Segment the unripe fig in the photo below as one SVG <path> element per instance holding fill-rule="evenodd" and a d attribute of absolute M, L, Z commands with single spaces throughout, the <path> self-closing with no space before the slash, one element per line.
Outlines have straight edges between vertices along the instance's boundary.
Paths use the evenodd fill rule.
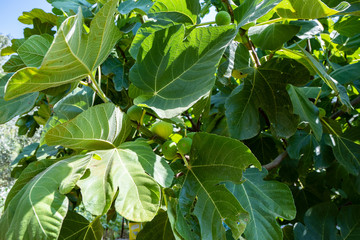
<path fill-rule="evenodd" d="M 231 17 L 229 13 L 225 11 L 221 11 L 219 12 L 218 12 L 215 18 L 216 24 L 219 26 L 225 25 L 229 25 L 231 22 Z"/>
<path fill-rule="evenodd" d="M 135 121 L 140 122 L 142 115 L 143 111 L 142 108 L 136 105 L 131 106 L 128 110 L 127 113 L 127 114 L 131 120 Z"/>
<path fill-rule="evenodd" d="M 170 160 L 174 159 L 177 155 L 177 147 L 176 143 L 170 140 L 167 140 L 162 146 L 162 152 L 165 158 L 169 160 Z"/>
<path fill-rule="evenodd" d="M 159 136 L 164 139 L 168 139 L 168 137 L 172 134 L 173 130 L 173 128 L 172 124 L 167 122 L 161 121 L 156 123 L 151 127 L 151 131 L 155 134 Z"/>
<path fill-rule="evenodd" d="M 185 138 L 180 139 L 177 145 L 178 147 L 178 149 L 179 153 L 184 154 L 182 155 L 187 154 L 190 152 L 192 143 L 192 139 L 188 137 L 183 137 Z"/>
<path fill-rule="evenodd" d="M 326 116 L 326 112 L 325 109 L 319 107 L 318 110 L 319 108 L 319 118 L 322 118 Z"/>

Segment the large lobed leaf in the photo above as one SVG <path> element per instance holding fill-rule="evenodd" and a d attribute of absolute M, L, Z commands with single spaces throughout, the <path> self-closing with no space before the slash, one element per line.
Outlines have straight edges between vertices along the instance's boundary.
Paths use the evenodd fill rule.
<path fill-rule="evenodd" d="M 136 63 L 132 68 L 130 72 L 130 81 L 137 87 L 147 93 L 139 98 L 146 99 L 143 103 L 155 111 L 161 118 L 170 118 L 179 114 L 191 106 L 210 91 L 215 81 L 215 75 L 216 67 L 226 47 L 235 35 L 235 25 L 218 27 L 196 28 L 184 39 L 185 33 L 185 28 L 181 25 L 176 25 L 165 29 L 157 31 L 145 39 L 138 54 Z"/>
<path fill-rule="evenodd" d="M 41 240 L 50 239 L 56 239 L 59 235 L 62 223 L 68 210 L 68 200 L 65 194 L 69 192 L 84 173 L 91 157 L 91 156 L 78 155 L 57 162 L 38 174 L 33 178 L 12 198 L 0 220 L 0 240 L 13 239 L 22 239 L 26 240 L 37 239 Z"/>
<path fill-rule="evenodd" d="M 130 120 L 128 116 L 120 110 L 120 108 L 111 103 L 104 103 L 88 109 L 71 120 L 62 124 L 56 126 L 48 131 L 45 136 L 45 140 L 48 145 L 61 145 L 69 148 L 95 150 L 115 148 L 125 141 L 131 130 Z"/>
<path fill-rule="evenodd" d="M 231 136 L 240 140 L 252 138 L 258 134 L 260 130 L 260 121 L 258 108 L 261 108 L 267 115 L 272 126 L 270 126 L 277 136 L 285 137 L 289 137 L 295 133 L 298 122 L 298 117 L 293 114 L 290 98 L 286 90 L 286 86 L 288 83 L 296 85 L 304 85 L 309 79 L 310 75 L 306 68 L 301 64 L 294 60 L 280 59 L 272 59 L 256 69 L 243 69 L 242 71 L 249 74 L 242 84 L 233 91 L 226 103 L 226 115 Z"/>
<path fill-rule="evenodd" d="M 40 142 L 42 144 L 46 144 L 45 138 L 47 131 L 54 127 L 58 125 L 74 118 L 78 115 L 92 106 L 94 101 L 95 96 L 95 92 L 90 88 L 85 86 L 82 88 L 75 88 L 72 92 L 62 99 L 57 102 L 54 106 L 52 115 L 46 124 L 42 131 Z"/>
<path fill-rule="evenodd" d="M 22 69 L 15 73 L 11 78 L 6 86 L 5 95 L 5 99 L 11 99 L 24 94 L 34 92 L 61 85 L 78 81 L 90 75 L 107 57 L 120 36 L 120 33 L 114 23 L 114 16 L 118 1 L 112 0 L 103 6 L 91 22 L 89 34 L 84 34 L 83 21 L 81 11 L 75 16 L 70 17 L 62 23 L 52 44 L 49 50 L 45 56 L 40 68 L 30 67 Z"/>
<path fill-rule="evenodd" d="M 242 143 L 233 139 L 205 133 L 197 133 L 194 137 L 187 170 L 185 174 L 185 179 L 180 193 L 179 204 L 179 210 L 177 216 L 177 231 L 184 237 L 186 229 L 184 229 L 182 221 L 183 215 L 188 215 L 191 211 L 193 203 L 196 197 L 196 204 L 194 209 L 194 213 L 198 220 L 200 225 L 202 239 L 225 239 L 225 231 L 222 222 L 231 228 L 234 238 L 238 239 L 245 229 L 250 217 L 248 213 L 243 209 L 238 201 L 235 197 L 222 183 L 226 182 L 241 183 L 242 172 L 251 164 L 260 169 L 261 165 L 247 147 Z"/>
<path fill-rule="evenodd" d="M 115 201 L 115 208 L 118 213 L 127 219 L 138 222 L 150 221 L 155 217 L 160 205 L 160 187 L 152 177 L 144 172 L 150 169 L 142 167 L 156 158 L 152 150 L 146 143 L 138 142 L 129 142 L 123 144 L 118 148 L 108 150 L 96 151 L 94 157 L 91 161 L 88 168 L 89 174 L 86 178 L 81 179 L 78 184 L 81 189 L 84 204 L 87 210 L 96 215 L 101 215 L 107 212 L 116 196 L 118 190 L 117 197 Z M 156 167 L 155 161 L 153 162 L 152 168 Z M 173 174 L 171 171 L 167 174 Z M 154 175 L 151 171 L 149 174 Z"/>
<path fill-rule="evenodd" d="M 279 217 L 289 220 L 295 219 L 296 210 L 290 189 L 285 184 L 274 181 L 263 181 L 267 174 L 267 170 L 262 168 L 262 172 L 254 168 L 248 168 L 243 176 L 244 182 L 241 184 L 227 183 L 226 186 L 235 196 L 243 207 L 249 212 L 251 219 L 244 232 L 246 239 L 252 240 L 273 239 L 282 239 L 282 231 L 280 226 L 275 219 Z"/>

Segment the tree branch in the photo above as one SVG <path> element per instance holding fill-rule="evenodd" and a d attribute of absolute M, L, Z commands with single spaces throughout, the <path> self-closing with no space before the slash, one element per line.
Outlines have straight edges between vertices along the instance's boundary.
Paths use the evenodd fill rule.
<path fill-rule="evenodd" d="M 344 111 L 340 110 L 334 113 L 334 114 L 330 116 L 331 119 L 335 119 L 345 113 Z M 360 103 L 360 96 L 351 101 L 351 105 L 354 106 Z"/>
<path fill-rule="evenodd" d="M 230 4 L 229 0 L 222 0 L 222 2 L 226 4 L 228 11 L 231 17 L 232 22 L 234 22 L 234 15 L 233 10 L 231 6 L 231 2 Z"/>
<path fill-rule="evenodd" d="M 262 166 L 268 170 L 268 171 L 279 166 L 282 161 L 288 156 L 288 152 L 286 151 L 285 151 L 279 155 L 271 162 L 265 165 Z"/>

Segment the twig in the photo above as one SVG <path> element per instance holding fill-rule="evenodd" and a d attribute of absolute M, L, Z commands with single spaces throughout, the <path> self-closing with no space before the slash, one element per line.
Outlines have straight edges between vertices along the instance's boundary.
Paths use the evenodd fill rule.
<path fill-rule="evenodd" d="M 268 170 L 268 171 L 274 168 L 275 168 L 280 165 L 281 162 L 288 156 L 288 152 L 286 151 L 285 151 L 279 155 L 271 162 L 265 165 L 262 166 Z"/>
<path fill-rule="evenodd" d="M 230 3 L 229 0 L 222 0 L 222 2 L 226 4 L 228 11 L 231 17 L 232 23 L 234 20 L 234 13 Z"/>
<path fill-rule="evenodd" d="M 340 110 L 336 112 L 330 116 L 331 119 L 335 119 L 345 113 L 344 111 Z M 360 96 L 351 101 L 351 105 L 354 106 L 360 103 Z"/>
<path fill-rule="evenodd" d="M 122 219 L 122 225 L 120 237 L 123 238 L 124 230 L 125 220 L 123 216 Z"/>
<path fill-rule="evenodd" d="M 244 29 L 240 28 L 239 31 L 240 36 L 243 42 L 243 43 L 247 49 L 251 52 L 252 58 L 254 61 L 256 67 L 262 66 L 261 65 L 259 58 L 256 53 L 255 48 L 253 44 L 250 40 L 248 36 L 246 35 L 246 31 Z"/>

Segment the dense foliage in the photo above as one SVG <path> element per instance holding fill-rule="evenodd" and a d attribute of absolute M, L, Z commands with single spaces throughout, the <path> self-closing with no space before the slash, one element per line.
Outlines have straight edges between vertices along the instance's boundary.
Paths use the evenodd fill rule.
<path fill-rule="evenodd" d="M 2 67 L 7 74 L 0 81 L 0 123 L 5 123 L 17 116 L 18 135 L 32 136 L 42 126 L 40 142 L 26 147 L 13 163 L 12 175 L 18 179 L 7 197 L 0 221 L 0 239 L 102 239 L 103 229 L 99 219 L 106 214 L 108 220 L 121 216 L 130 221 L 145 223 L 137 239 L 305 239 L 356 239 L 360 232 L 360 122 L 359 118 L 360 64 L 360 3 L 356 0 L 343 1 L 337 0 L 208 0 L 204 1 L 188 0 L 47 0 L 54 7 L 51 14 L 40 9 L 24 12 L 19 21 L 31 26 L 24 29 L 24 39 L 12 39 L 12 45 L 1 50 L 1 54 L 11 57 Z M 201 19 L 209 13 L 210 6 L 221 13 L 214 22 L 202 23 Z M 92 222 L 79 214 L 79 205 L 92 214 Z"/>

